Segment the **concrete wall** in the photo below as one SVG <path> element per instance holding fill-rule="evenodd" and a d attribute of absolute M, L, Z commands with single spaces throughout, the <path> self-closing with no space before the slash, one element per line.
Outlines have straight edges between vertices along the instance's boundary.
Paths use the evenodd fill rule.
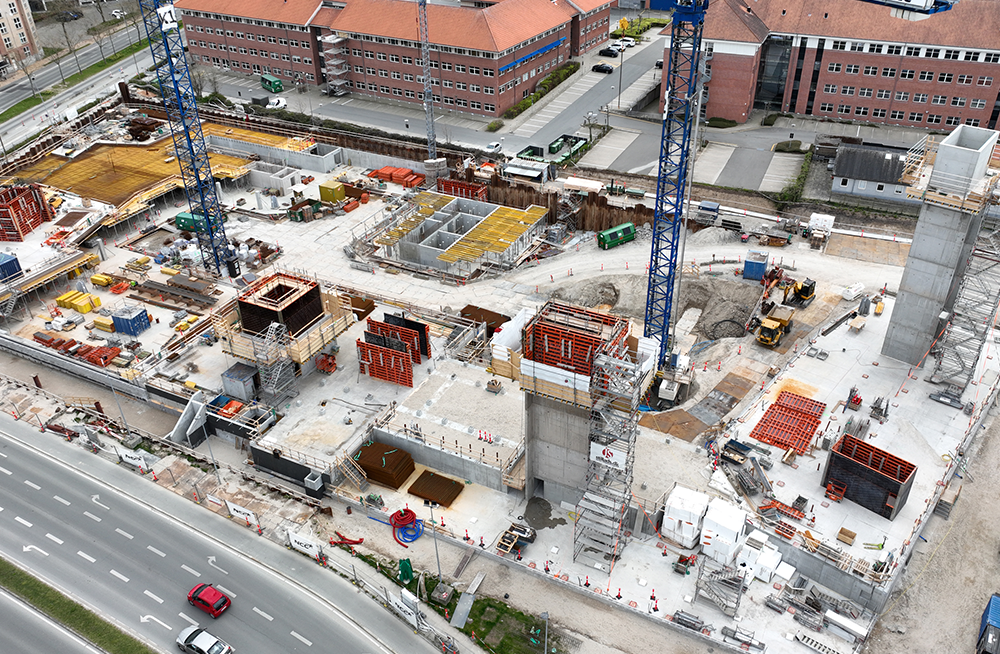
<path fill-rule="evenodd" d="M 349 149 L 343 149 L 342 163 L 355 166 L 377 169 L 388 166 L 408 168 L 417 173 L 426 174 L 424 163 L 421 161 L 411 161 L 388 155 L 384 155 L 368 152 Z"/>
<path fill-rule="evenodd" d="M 526 497 L 538 495 L 555 504 L 563 502 L 576 505 L 582 495 L 589 461 L 589 410 L 527 392 L 525 393 Z"/>
<path fill-rule="evenodd" d="M 285 166 L 289 166 L 312 171 L 329 172 L 345 162 L 342 148 L 319 144 L 315 149 L 317 154 L 306 152 L 296 152 L 280 148 L 207 134 L 206 138 L 210 146 L 215 146 L 232 151 L 250 152 L 259 155 L 261 159 L 270 163 Z"/>
<path fill-rule="evenodd" d="M 968 257 L 982 221 L 982 215 L 976 216 L 924 203 L 916 228 L 896 301 L 882 348 L 882 354 L 914 366 L 921 361 L 937 334 L 940 312 L 949 310 L 958 289 L 958 281 L 964 273 Z"/>
<path fill-rule="evenodd" d="M 378 428 L 373 430 L 373 435 L 378 441 L 409 452 L 415 462 L 442 473 L 499 491 L 504 489 L 501 472 L 497 467 L 482 463 L 475 459 L 446 450 L 413 438 L 409 438 L 400 433 Z"/>
<path fill-rule="evenodd" d="M 888 589 L 877 587 L 848 571 L 841 570 L 833 565 L 827 560 L 802 548 L 796 547 L 780 538 L 773 538 L 768 541 L 776 546 L 782 555 L 782 561 L 796 568 L 798 573 L 820 585 L 876 613 L 881 612 L 888 598 Z"/>
<path fill-rule="evenodd" d="M 148 396 L 144 387 L 132 384 L 116 374 L 111 374 L 90 364 L 57 352 L 31 341 L 14 337 L 7 333 L 0 333 L 0 350 L 8 352 L 19 357 L 35 361 L 49 367 L 90 381 L 107 388 L 111 388 L 143 401 L 148 401 Z"/>

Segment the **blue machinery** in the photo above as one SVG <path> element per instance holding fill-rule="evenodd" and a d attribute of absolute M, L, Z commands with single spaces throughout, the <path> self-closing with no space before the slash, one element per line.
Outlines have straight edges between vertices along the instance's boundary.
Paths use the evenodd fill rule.
<path fill-rule="evenodd" d="M 197 96 L 193 89 L 177 14 L 173 4 L 156 0 L 139 0 L 140 7 L 149 41 L 166 112 L 189 206 L 192 213 L 205 216 L 206 230 L 196 232 L 204 268 L 211 274 L 234 277 L 239 275 L 239 262 L 231 255 L 223 224 L 223 214 L 217 198 L 208 155 L 197 107 Z"/>
<path fill-rule="evenodd" d="M 682 225 L 691 166 L 689 160 L 699 113 L 701 85 L 700 59 L 704 19 L 710 0 L 651 0 L 648 7 L 655 11 L 672 11 L 671 45 L 664 72 L 667 77 L 667 87 L 659 162 L 645 317 L 644 335 L 658 340 L 659 344 L 657 366 L 662 369 L 669 363 L 672 307 L 677 284 L 678 262 L 682 236 Z M 950 9 L 959 0 L 863 0 L 892 8 L 895 15 L 913 20 Z"/>

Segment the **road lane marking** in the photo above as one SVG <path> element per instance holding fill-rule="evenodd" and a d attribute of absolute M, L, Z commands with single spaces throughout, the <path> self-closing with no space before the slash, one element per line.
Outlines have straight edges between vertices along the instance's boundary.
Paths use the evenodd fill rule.
<path fill-rule="evenodd" d="M 160 598 L 148 590 L 144 590 L 144 594 L 151 598 L 155 601 L 161 604 L 163 603 L 163 599 Z"/>
<path fill-rule="evenodd" d="M 95 559 L 82 551 L 78 551 L 77 554 L 81 557 L 92 563 L 96 562 L 96 559 Z"/>
<path fill-rule="evenodd" d="M 312 646 L 312 642 L 308 640 L 296 632 L 291 630 L 291 635 L 302 642 L 307 646 Z"/>
<path fill-rule="evenodd" d="M 68 506 L 72 503 L 71 502 L 60 497 L 61 496 L 55 495 L 57 496 L 53 496 L 53 499 L 67 506 Z"/>
<path fill-rule="evenodd" d="M 193 575 L 197 577 L 201 577 L 201 573 L 187 566 L 182 564 L 181 568 L 187 571 Z"/>
<path fill-rule="evenodd" d="M 253 611 L 260 615 L 264 618 L 269 621 L 273 621 L 273 617 L 257 608 L 258 607 L 253 607 Z"/>
<path fill-rule="evenodd" d="M 178 615 L 189 623 L 194 626 L 198 626 L 199 625 L 198 621 L 195 620 L 191 618 L 182 612 L 178 614 Z"/>
<path fill-rule="evenodd" d="M 47 533 L 46 536 L 47 538 L 60 545 L 64 543 L 64 541 L 49 533 Z"/>
<path fill-rule="evenodd" d="M 10 475 L 13 473 L 12 472 L 2 467 L 0 467 L 0 472 L 4 473 L 2 474 Z"/>
<path fill-rule="evenodd" d="M 221 585 L 217 584 L 214 586 L 219 590 L 225 593 L 231 597 L 232 598 L 236 598 L 237 596 L 235 593 Z"/>
<path fill-rule="evenodd" d="M 116 532 L 130 540 L 134 538 L 132 535 L 124 531 L 119 528 L 116 528 Z"/>
<path fill-rule="evenodd" d="M 8 455 L 4 454 L 5 453 L 0 452 L 0 457 L 4 458 L 8 458 Z"/>
<path fill-rule="evenodd" d="M 36 490 L 40 490 L 41 488 L 40 486 L 34 483 L 29 480 L 24 480 L 24 484 Z"/>
<path fill-rule="evenodd" d="M 126 583 L 130 582 L 129 581 L 129 578 L 125 576 L 113 569 L 111 569 L 110 574 L 118 578 Z"/>
<path fill-rule="evenodd" d="M 19 516 L 16 516 L 14 520 L 24 525 L 29 528 L 33 526 L 32 523 L 25 520 Z"/>
<path fill-rule="evenodd" d="M 147 546 L 147 549 L 158 555 L 162 557 L 165 557 L 165 553 L 151 546 Z"/>
<path fill-rule="evenodd" d="M 85 517 L 86 516 L 97 522 L 101 522 L 102 518 L 99 517 L 86 511 L 84 513 Z"/>

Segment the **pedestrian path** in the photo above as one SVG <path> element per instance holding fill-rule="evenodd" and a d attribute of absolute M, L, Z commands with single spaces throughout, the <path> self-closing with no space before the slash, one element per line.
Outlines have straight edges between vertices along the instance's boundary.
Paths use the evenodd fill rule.
<path fill-rule="evenodd" d="M 603 79 L 607 76 L 599 73 L 587 72 L 569 88 L 565 90 L 535 113 L 512 133 L 524 137 L 534 136 L 537 132 L 555 119 L 567 108 Z"/>
<path fill-rule="evenodd" d="M 614 128 L 597 142 L 581 159 L 579 165 L 585 167 L 604 169 L 610 168 L 613 162 L 641 135 L 641 131 L 621 128 Z"/>

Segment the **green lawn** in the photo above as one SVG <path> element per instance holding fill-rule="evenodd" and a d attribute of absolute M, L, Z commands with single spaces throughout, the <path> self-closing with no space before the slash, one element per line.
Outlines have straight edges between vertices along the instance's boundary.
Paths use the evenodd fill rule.
<path fill-rule="evenodd" d="M 47 98 L 54 94 L 50 91 L 42 91 L 42 98 L 34 95 L 19 102 L 0 114 L 0 123 L 5 122 L 37 106 L 43 102 L 43 98 Z"/>
<path fill-rule="evenodd" d="M 12 564 L 5 559 L 0 558 L 0 585 L 63 625 L 110 654 L 155 654 L 150 648 L 68 597 Z"/>

